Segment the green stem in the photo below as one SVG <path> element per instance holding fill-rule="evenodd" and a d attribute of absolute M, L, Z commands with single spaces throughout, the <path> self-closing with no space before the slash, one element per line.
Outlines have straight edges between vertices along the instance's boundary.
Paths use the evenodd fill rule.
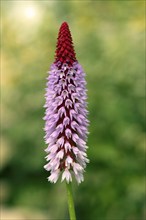
<path fill-rule="evenodd" d="M 70 220 L 76 220 L 76 218 L 74 204 L 73 198 L 72 189 L 71 183 L 66 183 L 67 192 L 68 202 L 68 206 L 69 210 Z"/>

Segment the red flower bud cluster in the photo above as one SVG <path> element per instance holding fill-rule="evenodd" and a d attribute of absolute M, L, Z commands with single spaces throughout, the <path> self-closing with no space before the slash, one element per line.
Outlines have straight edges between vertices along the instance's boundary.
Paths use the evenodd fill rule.
<path fill-rule="evenodd" d="M 58 36 L 57 40 L 58 39 L 56 52 L 55 59 L 55 63 L 59 61 L 61 62 L 61 64 L 67 63 L 69 66 L 73 66 L 72 65 L 76 60 L 77 62 L 76 58 L 76 54 L 75 53 L 73 44 L 71 35 L 68 24 L 65 22 L 63 22 L 60 28 Z"/>

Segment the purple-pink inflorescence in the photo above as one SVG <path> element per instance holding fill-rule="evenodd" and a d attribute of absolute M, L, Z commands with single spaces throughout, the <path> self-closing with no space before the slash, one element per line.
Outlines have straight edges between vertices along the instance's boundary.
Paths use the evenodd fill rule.
<path fill-rule="evenodd" d="M 72 179 L 72 174 L 74 175 L 78 183 L 83 182 L 83 173 L 87 163 L 89 162 L 86 152 L 87 147 L 86 145 L 88 130 L 87 128 L 89 123 L 87 119 L 87 115 L 88 113 L 87 109 L 86 94 L 86 87 L 85 74 L 80 64 L 76 61 L 75 53 L 73 47 L 71 35 L 69 29 L 68 25 L 65 21 L 61 26 L 58 39 L 56 54 L 56 60 L 51 66 L 49 73 L 45 97 L 46 99 L 45 107 L 46 109 L 44 120 L 45 120 L 45 141 L 47 145 L 48 145 L 46 149 L 47 155 L 46 157 L 47 163 L 44 167 L 47 171 L 50 171 L 50 175 L 47 179 L 51 182 L 56 183 L 60 175 L 62 175 L 61 181 L 65 180 L 69 183 Z"/>

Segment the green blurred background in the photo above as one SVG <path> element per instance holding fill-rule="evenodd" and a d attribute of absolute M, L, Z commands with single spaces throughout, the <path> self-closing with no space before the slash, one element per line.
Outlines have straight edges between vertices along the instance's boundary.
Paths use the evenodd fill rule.
<path fill-rule="evenodd" d="M 43 132 L 44 123 L 42 119 L 44 115 L 44 97 L 47 71 L 54 60 L 54 54 L 58 30 L 63 21 L 67 21 L 70 26 L 78 60 L 85 70 L 88 90 L 90 133 L 88 141 L 88 155 L 90 162 L 86 169 L 85 180 L 81 185 L 73 184 L 75 203 L 78 220 L 140 220 L 144 219 L 144 140 L 145 129 L 144 122 L 144 10 L 144 1 L 44 1 L 12 1 L 5 0 L 1 1 L 2 45 L 2 84 L 1 106 L 2 116 L 1 168 L 1 184 L 2 220 L 27 220 L 68 219 L 68 213 L 65 183 L 50 184 L 47 180 L 48 173 L 44 170 L 45 158 Z"/>

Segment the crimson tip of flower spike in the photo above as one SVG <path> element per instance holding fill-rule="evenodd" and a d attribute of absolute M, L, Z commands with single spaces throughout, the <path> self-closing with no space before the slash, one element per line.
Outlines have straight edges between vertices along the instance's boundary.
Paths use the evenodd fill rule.
<path fill-rule="evenodd" d="M 68 23 L 65 21 L 61 24 L 61 28 L 63 26 L 69 27 Z"/>
<path fill-rule="evenodd" d="M 77 61 L 76 59 L 76 55 L 74 50 L 73 41 L 72 43 L 72 38 L 68 23 L 65 21 L 61 24 L 58 35 L 57 47 L 55 57 L 55 63 L 60 62 L 62 67 L 62 64 L 66 63 L 70 66 L 72 66 L 75 61 Z"/>

